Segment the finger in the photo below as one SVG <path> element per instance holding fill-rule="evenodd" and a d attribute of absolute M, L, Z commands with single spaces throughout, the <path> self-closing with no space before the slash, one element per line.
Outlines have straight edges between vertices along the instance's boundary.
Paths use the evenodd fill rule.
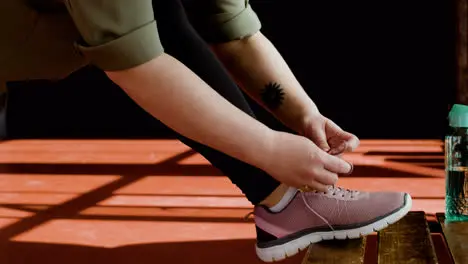
<path fill-rule="evenodd" d="M 325 169 L 321 169 L 319 173 L 316 173 L 315 178 L 316 181 L 321 184 L 326 185 L 335 185 L 338 180 L 338 176 L 337 174 Z"/>
<path fill-rule="evenodd" d="M 312 136 L 312 140 L 318 147 L 324 151 L 328 151 L 330 150 L 330 146 L 328 145 L 327 136 L 324 129 L 317 129 L 313 132 Z"/>
<path fill-rule="evenodd" d="M 345 174 L 350 175 L 352 174 L 354 170 L 354 166 L 353 163 L 349 163 L 351 167 L 350 171 L 347 173 Z"/>
<path fill-rule="evenodd" d="M 338 157 L 330 155 L 326 153 L 325 152 L 322 156 L 322 161 L 324 165 L 324 168 L 334 173 L 341 174 L 347 174 L 351 173 L 353 168 L 352 164 Z"/>
<path fill-rule="evenodd" d="M 306 185 L 310 188 L 309 189 L 318 191 L 319 192 L 326 192 L 328 190 L 328 186 L 320 183 L 316 181 L 312 180 L 311 182 Z"/>
<path fill-rule="evenodd" d="M 324 128 L 315 128 L 317 129 L 309 130 L 310 134 L 306 136 L 314 142 L 318 147 L 324 151 L 329 151 L 330 149 L 330 147 L 328 143 L 327 138 L 326 132 Z"/>
<path fill-rule="evenodd" d="M 344 151 L 354 151 L 359 145 L 359 141 L 358 137 L 351 133 L 347 132 L 343 130 L 335 123 L 331 120 L 327 120 L 327 124 L 330 131 L 326 131 L 333 135 L 329 140 L 329 145 L 332 147 L 330 148 L 337 147 L 345 142 L 345 147 Z"/>
<path fill-rule="evenodd" d="M 339 156 L 344 153 L 347 149 L 347 142 L 340 139 L 338 143 L 334 143 L 337 141 L 335 140 L 329 140 L 329 143 L 330 149 L 327 153 L 331 155 L 338 156 Z"/>
<path fill-rule="evenodd" d="M 359 146 L 360 142 L 357 136 L 354 135 L 348 132 L 344 132 L 346 136 L 346 138 L 348 138 L 346 142 L 346 151 L 352 152 L 353 151 Z"/>

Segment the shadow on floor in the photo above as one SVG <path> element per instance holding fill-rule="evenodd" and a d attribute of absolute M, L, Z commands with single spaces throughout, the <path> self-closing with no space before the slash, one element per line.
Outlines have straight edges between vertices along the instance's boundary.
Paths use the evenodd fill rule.
<path fill-rule="evenodd" d="M 0 173 L 26 174 L 71 175 L 107 175 L 124 175 L 131 177 L 138 175 L 149 176 L 147 175 L 156 176 L 160 175 L 165 176 L 171 175 L 192 176 L 216 176 L 225 177 L 221 172 L 212 166 L 207 164 L 183 164 L 139 164 L 135 165 L 131 164 L 5 164 L 0 164 Z M 432 177 L 417 171 L 413 172 L 396 170 L 389 167 L 383 167 L 379 165 L 355 165 L 353 174 L 346 177 L 390 177 L 411 178 Z M 443 164 L 434 164 L 427 161 L 421 161 L 423 166 L 438 169 L 442 169 Z M 404 164 L 412 162 L 397 160 L 396 162 Z"/>
<path fill-rule="evenodd" d="M 143 244 L 127 246 L 109 249 L 74 245 L 60 245 L 41 243 L 10 242 L 2 247 L 4 248 L 0 252 L 0 263 L 7 264 L 99 264 L 107 263 L 118 264 L 206 264 L 216 263 L 229 264 L 249 263 L 248 264 L 263 263 L 256 257 L 254 248 L 255 240 L 243 240 L 211 241 L 171 243 Z M 300 263 L 304 255 L 304 251 L 299 254 L 280 263 L 289 264 Z"/>

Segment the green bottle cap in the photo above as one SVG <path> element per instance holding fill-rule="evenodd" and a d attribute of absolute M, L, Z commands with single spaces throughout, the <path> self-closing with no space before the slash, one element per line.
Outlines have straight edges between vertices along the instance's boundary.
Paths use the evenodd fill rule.
<path fill-rule="evenodd" d="M 452 127 L 459 127 L 468 128 L 468 106 L 459 104 L 454 104 L 449 114 L 449 125 Z"/>

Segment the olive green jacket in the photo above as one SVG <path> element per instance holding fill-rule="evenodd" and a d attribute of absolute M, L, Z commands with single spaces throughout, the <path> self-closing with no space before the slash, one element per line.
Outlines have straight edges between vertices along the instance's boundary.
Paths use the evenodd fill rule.
<path fill-rule="evenodd" d="M 150 0 L 0 0 L 0 91 L 5 82 L 36 79 L 60 79 L 88 64 L 93 64 L 105 71 L 125 70 L 142 64 L 162 54 L 164 50 L 159 38 L 156 20 L 153 13 L 158 7 Z M 249 36 L 260 30 L 261 25 L 257 16 L 249 4 L 247 0 L 202 0 L 197 2 L 197 8 L 193 9 L 190 17 L 194 19 L 196 28 L 208 42 L 224 42 Z M 64 5 L 63 11 L 43 12 L 27 3 L 27 2 L 60 1 Z"/>

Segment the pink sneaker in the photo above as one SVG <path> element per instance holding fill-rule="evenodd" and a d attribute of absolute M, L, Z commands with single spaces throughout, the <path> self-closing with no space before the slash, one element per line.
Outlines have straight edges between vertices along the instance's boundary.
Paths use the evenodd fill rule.
<path fill-rule="evenodd" d="M 291 201 L 281 212 L 275 213 L 263 206 L 256 206 L 254 211 L 257 235 L 256 253 L 260 259 L 266 262 L 278 261 L 294 255 L 306 248 L 312 243 L 316 243 L 323 240 L 355 238 L 367 235 L 382 229 L 399 220 L 409 212 L 412 206 L 412 201 L 409 194 L 396 192 L 378 192 L 374 193 L 354 191 L 331 186 L 327 192 L 297 192 L 295 196 Z"/>

